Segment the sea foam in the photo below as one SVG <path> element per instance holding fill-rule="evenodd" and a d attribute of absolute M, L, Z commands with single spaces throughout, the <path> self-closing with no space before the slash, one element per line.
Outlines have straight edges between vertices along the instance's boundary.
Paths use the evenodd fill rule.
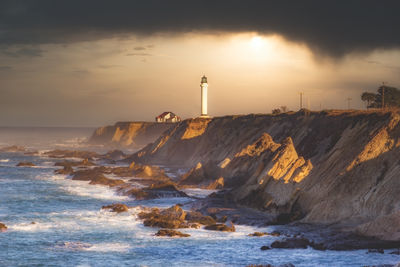
<path fill-rule="evenodd" d="M 36 176 L 37 179 L 53 181 L 59 185 L 60 185 L 60 189 L 69 194 L 84 197 L 107 200 L 118 201 L 127 201 L 131 199 L 127 196 L 123 196 L 119 195 L 112 189 L 107 186 L 101 185 L 92 185 L 87 181 L 81 181 L 68 179 L 66 175 L 52 175 L 48 176 Z"/>

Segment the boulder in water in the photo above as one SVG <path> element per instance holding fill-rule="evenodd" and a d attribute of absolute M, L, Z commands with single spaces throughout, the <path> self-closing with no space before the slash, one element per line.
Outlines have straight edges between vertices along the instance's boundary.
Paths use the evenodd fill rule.
<path fill-rule="evenodd" d="M 106 205 L 108 206 L 103 206 L 102 209 L 108 209 L 112 211 L 113 212 L 119 213 L 123 212 L 127 212 L 129 209 L 127 205 L 119 203 L 115 203 L 117 204 Z"/>
<path fill-rule="evenodd" d="M 369 254 L 370 253 L 377 253 L 384 254 L 384 249 L 382 248 L 378 248 L 376 249 L 368 249 L 367 253 Z"/>
<path fill-rule="evenodd" d="M 72 179 L 75 180 L 90 181 L 90 184 L 94 184 L 107 185 L 111 187 L 112 187 L 124 184 L 125 182 L 121 180 L 117 179 L 111 179 L 104 176 L 99 170 L 95 169 L 88 169 L 86 170 L 81 170 L 74 172 Z"/>
<path fill-rule="evenodd" d="M 64 166 L 64 168 L 62 169 L 60 169 L 53 171 L 57 174 L 70 175 L 74 172 L 72 167 L 70 166 Z"/>
<path fill-rule="evenodd" d="M 7 230 L 7 226 L 5 224 L 1 223 L 0 224 L 0 232 L 5 232 Z"/>
<path fill-rule="evenodd" d="M 74 158 L 91 159 L 95 157 L 99 157 L 99 155 L 95 152 L 88 151 L 70 150 L 61 150 L 58 149 L 50 151 L 43 153 L 47 156 L 53 158 Z"/>
<path fill-rule="evenodd" d="M 22 167 L 32 167 L 36 166 L 35 164 L 31 162 L 27 162 L 23 161 L 24 162 L 20 162 L 15 166 Z"/>
<path fill-rule="evenodd" d="M 205 229 L 207 230 L 220 231 L 231 232 L 235 232 L 235 227 L 231 221 L 230 223 L 226 224 L 214 224 L 205 226 L 204 230 Z"/>
<path fill-rule="evenodd" d="M 185 220 L 186 214 L 186 212 L 178 205 L 174 205 L 176 206 L 173 206 L 160 212 L 160 215 L 163 216 L 167 217 L 171 219 L 181 220 Z"/>
<path fill-rule="evenodd" d="M 142 189 L 137 188 L 133 188 L 125 192 L 125 194 L 134 197 L 138 200 L 153 199 L 167 197 L 188 197 L 188 195 L 181 191 L 177 189 L 177 188 L 174 183 L 170 182 L 161 182 L 163 183 L 154 184 Z"/>
<path fill-rule="evenodd" d="M 206 216 L 200 213 L 201 212 L 192 211 L 190 212 L 188 212 L 186 218 L 187 221 L 193 223 L 198 223 L 204 225 L 211 225 L 216 224 L 216 221 L 210 216 Z"/>
<path fill-rule="evenodd" d="M 179 231 L 170 229 L 161 229 L 154 235 L 159 236 L 163 236 L 176 237 L 174 236 L 181 237 L 188 237 L 191 235 L 183 233 Z"/>
<path fill-rule="evenodd" d="M 280 233 L 275 231 L 271 233 L 265 232 L 255 232 L 251 234 L 247 235 L 249 236 L 253 236 L 260 237 L 265 235 L 270 236 L 280 236 Z"/>
<path fill-rule="evenodd" d="M 271 245 L 272 248 L 276 248 L 295 249 L 305 249 L 309 246 L 311 246 L 311 242 L 308 239 L 304 238 L 300 237 L 302 238 L 289 238 L 281 240 L 274 241 Z"/>
<path fill-rule="evenodd" d="M 149 212 L 142 212 L 138 214 L 139 218 L 144 220 L 143 225 L 150 227 L 156 227 L 173 229 L 182 228 L 187 228 L 190 226 L 184 221 L 186 214 L 186 212 L 182 210 L 182 208 L 177 205 L 172 207 L 161 211 L 158 209 L 153 209 Z"/>

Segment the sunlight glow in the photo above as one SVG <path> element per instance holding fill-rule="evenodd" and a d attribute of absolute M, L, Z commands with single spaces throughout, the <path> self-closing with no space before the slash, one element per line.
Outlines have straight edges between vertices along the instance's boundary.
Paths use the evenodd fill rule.
<path fill-rule="evenodd" d="M 252 36 L 250 43 L 252 48 L 257 49 L 258 49 L 262 48 L 265 44 L 266 43 L 265 39 L 259 36 L 254 36 L 253 38 Z"/>

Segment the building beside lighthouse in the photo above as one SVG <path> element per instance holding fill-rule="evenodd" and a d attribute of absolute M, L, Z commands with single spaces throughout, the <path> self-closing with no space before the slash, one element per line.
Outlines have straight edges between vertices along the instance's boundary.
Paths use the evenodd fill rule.
<path fill-rule="evenodd" d="M 163 113 L 156 117 L 155 120 L 155 121 L 160 123 L 167 122 L 180 122 L 181 120 L 181 118 L 173 113 L 174 112 L 163 112 Z"/>
<path fill-rule="evenodd" d="M 207 106 L 208 102 L 207 101 L 208 85 L 207 78 L 204 74 L 203 77 L 201 79 L 201 85 L 200 83 L 201 91 L 201 116 L 199 116 L 205 118 L 209 117 L 208 115 Z"/>

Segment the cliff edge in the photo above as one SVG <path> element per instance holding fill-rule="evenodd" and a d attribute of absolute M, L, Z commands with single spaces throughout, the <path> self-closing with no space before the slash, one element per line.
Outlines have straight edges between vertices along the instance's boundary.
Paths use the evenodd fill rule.
<path fill-rule="evenodd" d="M 376 237 L 380 239 L 400 241 L 400 115 L 398 111 L 341 111 L 311 112 L 303 111 L 274 115 L 260 115 L 230 116 L 207 119 L 198 118 L 186 120 L 170 128 L 158 139 L 130 157 L 131 160 L 148 164 L 159 164 L 189 168 L 191 170 L 181 177 L 180 184 L 185 186 L 198 185 L 210 188 L 224 188 L 228 190 L 227 197 L 238 204 L 253 207 L 273 215 L 277 223 L 297 221 L 305 223 L 340 225 L 361 235 Z"/>
<path fill-rule="evenodd" d="M 101 144 L 107 146 L 122 148 L 121 147 L 141 148 L 148 144 L 153 142 L 162 135 L 162 133 L 175 125 L 175 123 L 167 123 L 145 122 L 118 122 L 114 125 L 101 127 L 95 130 L 88 142 L 91 144 Z"/>

